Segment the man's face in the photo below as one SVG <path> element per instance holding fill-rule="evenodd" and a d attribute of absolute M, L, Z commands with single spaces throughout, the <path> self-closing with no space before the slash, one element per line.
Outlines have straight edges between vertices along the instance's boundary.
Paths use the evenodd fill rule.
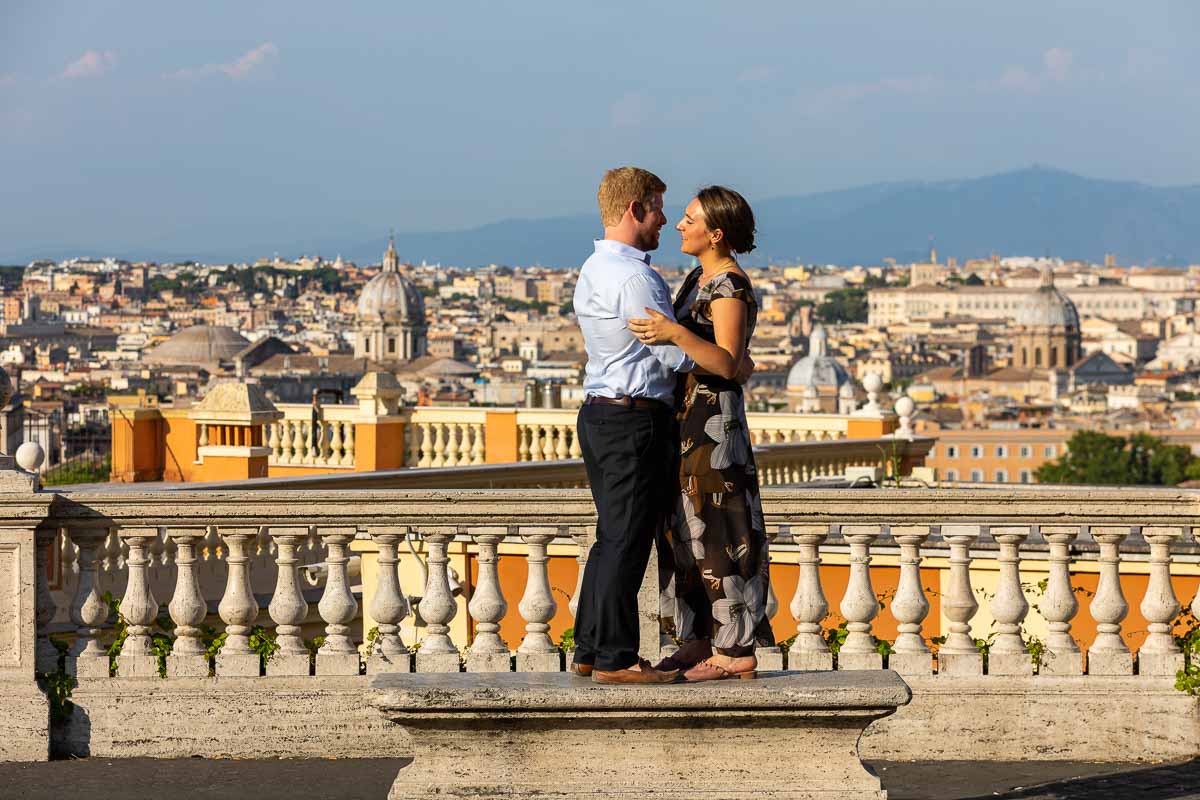
<path fill-rule="evenodd" d="M 658 248 L 661 228 L 666 224 L 667 220 L 663 211 L 663 193 L 655 193 L 649 204 L 639 204 L 642 212 L 640 220 L 634 216 L 638 241 L 637 247 L 644 251 L 651 251 Z"/>

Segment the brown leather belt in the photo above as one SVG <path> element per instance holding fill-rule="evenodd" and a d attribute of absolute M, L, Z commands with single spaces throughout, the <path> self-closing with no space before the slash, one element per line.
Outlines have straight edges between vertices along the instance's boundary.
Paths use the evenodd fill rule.
<path fill-rule="evenodd" d="M 611 398 L 593 395 L 588 395 L 584 402 L 585 406 L 598 404 L 647 409 L 669 410 L 670 406 L 662 401 L 649 398 L 626 396 L 618 398 Z"/>

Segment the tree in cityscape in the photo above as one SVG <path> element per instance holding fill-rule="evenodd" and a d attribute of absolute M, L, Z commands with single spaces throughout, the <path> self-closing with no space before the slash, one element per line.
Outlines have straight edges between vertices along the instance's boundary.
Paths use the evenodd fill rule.
<path fill-rule="evenodd" d="M 830 323 L 867 323 L 868 315 L 867 290 L 860 288 L 848 288 L 831 291 L 817 308 L 816 313 L 820 320 Z"/>
<path fill-rule="evenodd" d="M 1040 483 L 1116 485 L 1153 485 L 1172 486 L 1189 479 L 1200 478 L 1200 458 L 1195 457 L 1187 447 L 1169 444 L 1163 439 L 1143 433 L 1135 433 L 1128 437 L 1111 435 L 1093 431 L 1076 431 L 1067 443 L 1068 451 L 1057 460 L 1043 464 L 1035 472 Z"/>

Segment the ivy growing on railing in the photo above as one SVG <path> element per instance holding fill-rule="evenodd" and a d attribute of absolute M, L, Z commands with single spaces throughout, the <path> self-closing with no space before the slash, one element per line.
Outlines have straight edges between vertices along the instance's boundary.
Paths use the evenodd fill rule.
<path fill-rule="evenodd" d="M 1184 668 L 1176 672 L 1175 688 L 1193 696 L 1200 694 L 1200 642 L 1200 624 L 1190 604 L 1183 607 L 1172 623 L 1173 638 L 1184 654 L 1185 662 Z"/>

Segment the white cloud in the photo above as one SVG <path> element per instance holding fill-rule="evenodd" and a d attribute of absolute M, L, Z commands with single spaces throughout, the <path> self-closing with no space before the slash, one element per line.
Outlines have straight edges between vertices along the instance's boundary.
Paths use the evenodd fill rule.
<path fill-rule="evenodd" d="M 169 79 L 192 79 L 221 74 L 235 81 L 245 78 L 253 71 L 277 57 L 280 49 L 272 42 L 265 42 L 253 48 L 231 62 L 208 64 L 198 67 L 181 69 L 163 76 Z"/>
<path fill-rule="evenodd" d="M 1006 67 L 998 78 L 981 84 L 984 89 L 1032 94 L 1040 92 L 1047 84 L 1063 83 L 1071 79 L 1074 56 L 1071 51 L 1063 48 L 1056 47 L 1043 51 L 1041 70 L 1031 71 L 1023 66 L 1011 65 Z"/>
<path fill-rule="evenodd" d="M 1043 53 L 1043 61 L 1046 76 L 1057 82 L 1061 82 L 1067 79 L 1073 60 L 1073 54 L 1068 50 L 1061 48 L 1051 48 Z"/>
<path fill-rule="evenodd" d="M 775 72 L 774 68 L 768 65 L 758 65 L 744 69 L 737 77 L 737 82 L 762 82 L 768 80 L 774 76 Z"/>
<path fill-rule="evenodd" d="M 17 82 L 16 76 L 11 74 L 2 74 L 0 77 L 0 87 L 15 85 Z"/>
<path fill-rule="evenodd" d="M 945 88 L 945 81 L 935 76 L 923 75 L 882 78 L 872 82 L 848 83 L 829 86 L 803 99 L 804 109 L 810 115 L 818 116 L 834 112 L 867 98 L 877 96 L 913 96 L 934 94 Z"/>
<path fill-rule="evenodd" d="M 103 51 L 87 50 L 78 59 L 68 65 L 60 75 L 61 79 L 75 79 L 98 76 L 114 69 L 117 62 L 117 56 L 115 52 L 110 50 Z"/>

